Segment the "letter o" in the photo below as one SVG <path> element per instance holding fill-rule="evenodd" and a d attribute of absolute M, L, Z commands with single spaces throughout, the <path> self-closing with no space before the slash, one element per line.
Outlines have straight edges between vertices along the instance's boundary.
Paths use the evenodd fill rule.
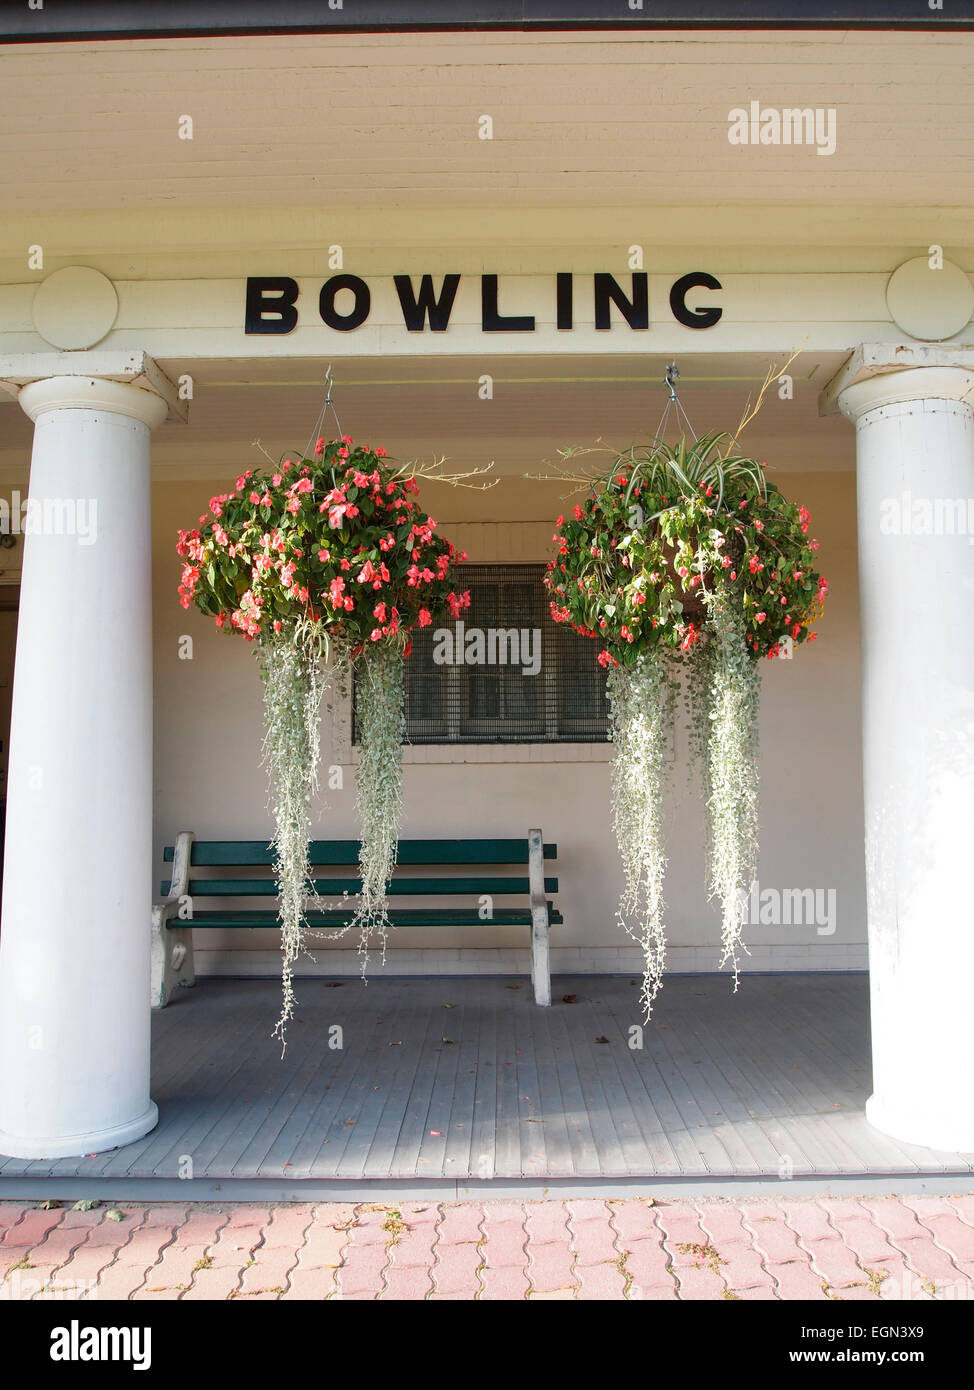
<path fill-rule="evenodd" d="M 368 318 L 371 306 L 371 297 L 368 285 L 359 277 L 348 273 L 332 277 L 322 285 L 319 296 L 319 311 L 321 319 L 328 327 L 341 331 L 348 331 L 356 329 Z M 339 315 L 334 304 L 338 292 L 346 289 L 351 291 L 355 298 L 355 305 L 348 315 Z"/>

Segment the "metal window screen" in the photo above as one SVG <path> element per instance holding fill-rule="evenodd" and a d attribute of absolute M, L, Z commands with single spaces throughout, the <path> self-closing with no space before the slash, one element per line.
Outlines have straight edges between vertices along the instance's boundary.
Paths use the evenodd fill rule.
<path fill-rule="evenodd" d="M 596 660 L 598 644 L 551 620 L 543 565 L 463 565 L 463 588 L 470 590 L 471 604 L 457 623 L 450 620 L 412 633 L 413 649 L 406 662 L 406 740 L 414 744 L 606 742 L 608 737 L 605 673 Z M 359 742 L 357 716 L 353 721 L 353 740 Z"/>

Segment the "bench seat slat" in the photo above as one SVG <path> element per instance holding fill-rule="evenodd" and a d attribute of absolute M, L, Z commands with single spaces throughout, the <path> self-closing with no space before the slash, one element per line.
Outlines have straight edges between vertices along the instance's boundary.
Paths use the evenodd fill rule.
<path fill-rule="evenodd" d="M 404 865 L 490 864 L 496 866 L 528 863 L 527 839 L 477 839 L 447 840 L 400 840 L 398 848 L 398 862 Z M 239 841 L 230 842 L 193 840 L 190 863 L 195 867 L 210 866 L 272 866 L 273 860 L 272 848 L 267 842 Z M 313 865 L 355 866 L 358 862 L 359 844 L 357 840 L 339 841 L 312 841 L 308 860 Z M 545 859 L 557 859 L 557 845 L 545 843 L 543 850 Z M 172 863 L 174 846 L 165 846 L 164 861 Z"/>
<path fill-rule="evenodd" d="M 467 926 L 482 927 L 502 925 L 529 925 L 531 921 L 530 909 L 497 909 L 488 921 L 481 919 L 476 909 L 411 909 L 390 911 L 389 917 L 391 926 Z M 213 910 L 196 913 L 192 919 L 173 918 L 166 925 L 173 929 L 188 927 L 199 928 L 242 928 L 265 929 L 280 926 L 276 913 L 260 911 L 242 912 Z M 314 928 L 339 928 L 350 923 L 354 914 L 348 911 L 327 911 L 323 912 L 310 912 L 305 916 L 308 926 Z M 549 902 L 550 922 L 557 923 L 564 921 L 561 915 Z"/>
<path fill-rule="evenodd" d="M 450 895 L 529 895 L 529 879 L 522 877 L 487 878 L 443 877 L 439 878 L 401 878 L 392 880 L 387 887 L 388 896 Z M 256 897 L 277 896 L 277 885 L 273 879 L 228 879 L 214 878 L 190 879 L 187 890 L 192 897 L 220 897 L 225 896 Z M 361 879 L 349 877 L 330 879 L 314 879 L 314 890 L 321 897 L 341 896 L 344 891 L 356 896 L 361 890 Z M 558 892 L 558 878 L 545 878 L 545 892 Z M 171 891 L 171 880 L 165 880 L 160 884 L 162 896 L 168 896 Z"/>

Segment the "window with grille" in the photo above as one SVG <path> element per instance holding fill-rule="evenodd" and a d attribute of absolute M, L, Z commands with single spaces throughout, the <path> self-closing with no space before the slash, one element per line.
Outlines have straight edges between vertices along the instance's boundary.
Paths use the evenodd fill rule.
<path fill-rule="evenodd" d="M 543 565 L 465 565 L 462 586 L 470 591 L 471 603 L 458 622 L 449 620 L 412 633 L 413 649 L 406 663 L 406 741 L 416 744 L 567 742 L 606 742 L 608 737 L 605 673 L 596 660 L 598 644 L 551 620 Z"/>

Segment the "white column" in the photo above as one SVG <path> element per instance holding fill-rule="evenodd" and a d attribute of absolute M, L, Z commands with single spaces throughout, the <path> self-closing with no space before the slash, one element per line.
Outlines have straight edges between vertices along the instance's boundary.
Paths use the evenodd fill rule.
<path fill-rule="evenodd" d="M 849 385 L 837 395 L 840 410 L 856 423 L 863 688 L 863 742 L 869 954 L 871 985 L 873 1087 L 866 1114 L 875 1127 L 899 1139 L 950 1150 L 974 1150 L 974 1053 L 971 1040 L 974 978 L 974 541 L 974 372 L 960 366 L 924 366 L 886 373 Z"/>
<path fill-rule="evenodd" d="M 149 464 L 149 431 L 166 416 L 167 404 L 159 395 L 131 384 L 95 378 L 54 376 L 22 386 L 19 402 L 35 422 L 29 505 L 37 514 L 25 539 L 12 714 L 0 954 L 0 1153 L 23 1158 L 52 1158 L 101 1151 L 139 1138 L 154 1126 L 158 1115 L 149 1095 L 149 931 L 151 896 L 152 729 L 151 575 Z M 56 517 L 69 518 L 74 510 L 74 534 L 57 534 Z M 94 534 L 79 535 L 81 516 Z"/>

